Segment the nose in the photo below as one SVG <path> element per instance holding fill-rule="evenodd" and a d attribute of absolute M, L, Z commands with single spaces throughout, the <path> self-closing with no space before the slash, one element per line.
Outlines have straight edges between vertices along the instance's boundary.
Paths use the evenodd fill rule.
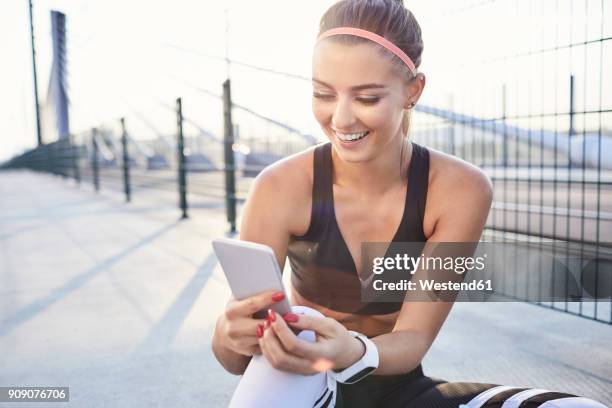
<path fill-rule="evenodd" d="M 352 109 L 351 102 L 349 98 L 338 98 L 332 118 L 332 126 L 336 129 L 350 129 L 354 121 L 354 114 Z"/>

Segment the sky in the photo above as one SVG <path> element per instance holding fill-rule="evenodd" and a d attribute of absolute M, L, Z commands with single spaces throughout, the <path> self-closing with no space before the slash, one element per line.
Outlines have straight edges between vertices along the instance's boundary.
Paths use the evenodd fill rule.
<path fill-rule="evenodd" d="M 153 117 L 160 100 L 170 104 L 186 90 L 179 79 L 219 93 L 227 72 L 225 63 L 200 57 L 192 53 L 181 52 L 170 45 L 176 45 L 186 49 L 222 57 L 226 54 L 226 8 L 229 22 L 228 50 L 230 58 L 283 71 L 309 76 L 312 40 L 316 34 L 318 18 L 329 2 L 325 1 L 293 2 L 270 1 L 263 5 L 248 1 L 209 2 L 193 1 L 154 2 L 137 0 L 78 1 L 34 0 L 34 12 L 39 90 L 39 98 L 43 101 L 46 95 L 51 64 L 50 9 L 63 11 L 67 17 L 70 114 L 71 130 L 76 131 L 113 120 L 135 109 Z M 0 18 L 1 35 L 0 46 L 4 54 L 0 88 L 4 90 L 0 99 L 0 161 L 34 144 L 36 139 L 27 1 L 10 0 L 4 6 Z"/>
<path fill-rule="evenodd" d="M 310 77 L 312 50 L 320 16 L 334 2 L 330 0 L 289 1 L 271 0 L 256 2 L 246 0 L 210 1 L 176 0 L 171 2 L 135 0 L 34 0 L 34 18 L 40 100 L 45 101 L 51 64 L 50 10 L 60 10 L 67 15 L 70 122 L 72 132 L 84 132 L 94 126 L 117 126 L 119 116 L 125 116 L 134 138 L 154 138 L 157 133 L 171 133 L 175 125 L 172 107 L 177 96 L 183 97 L 184 112 L 208 130 L 219 135 L 222 115 L 220 101 L 205 94 L 196 88 L 219 94 L 228 71 L 224 61 L 207 58 L 202 54 L 225 57 L 226 47 L 230 58 L 251 64 Z M 549 0 L 540 2 L 463 0 L 414 0 L 408 5 L 421 25 L 425 46 L 421 70 L 427 75 L 427 87 L 421 99 L 423 103 L 487 117 L 500 116 L 502 109 L 501 88 L 507 84 L 506 114 L 565 111 L 569 105 L 568 88 L 570 72 L 576 74 L 576 109 L 612 108 L 612 90 L 612 44 L 608 40 L 601 50 L 599 44 L 547 53 L 535 58 L 521 57 L 503 61 L 501 57 L 572 42 L 588 41 L 612 35 L 612 6 L 603 7 L 602 0 Z M 33 147 L 36 139 L 27 0 L 5 0 L 0 15 L 0 49 L 3 55 L 0 78 L 0 161 Z M 308 82 L 233 66 L 230 72 L 234 102 L 313 134 L 318 130 L 310 108 L 310 86 Z M 599 116 L 587 115 L 576 124 L 590 130 L 598 126 Z M 542 120 L 539 126 L 564 126 L 565 118 Z M 602 120 L 604 127 L 612 128 L 612 117 L 605 113 Z M 253 119 L 244 118 L 245 127 L 258 126 Z M 47 140 L 52 137 L 49 129 L 44 128 Z"/>

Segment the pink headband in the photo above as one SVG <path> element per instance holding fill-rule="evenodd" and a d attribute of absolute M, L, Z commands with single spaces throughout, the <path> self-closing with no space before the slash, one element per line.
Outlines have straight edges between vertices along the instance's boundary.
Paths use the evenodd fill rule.
<path fill-rule="evenodd" d="M 398 47 L 383 37 L 375 33 L 362 29 L 351 27 L 338 27 L 336 28 L 330 29 L 321 34 L 317 39 L 317 43 L 322 40 L 333 35 L 346 34 L 365 38 L 377 43 L 390 51 L 403 61 L 409 69 L 412 74 L 416 76 L 416 69 L 414 64 L 410 58 Z"/>

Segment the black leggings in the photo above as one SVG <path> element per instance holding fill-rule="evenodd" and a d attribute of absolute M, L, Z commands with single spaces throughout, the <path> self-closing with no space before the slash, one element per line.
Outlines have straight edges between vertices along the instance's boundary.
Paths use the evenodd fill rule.
<path fill-rule="evenodd" d="M 449 382 L 423 375 L 421 366 L 407 374 L 378 376 L 379 375 L 371 375 L 352 385 L 338 383 L 338 393 L 336 401 L 336 408 L 456 408 L 461 404 L 466 404 L 484 391 L 499 386 L 495 384 L 458 382 Z M 527 403 L 520 407 L 536 407 L 548 400 L 575 396 L 567 393 L 548 392 L 533 398 L 532 403 Z M 500 407 L 506 399 L 515 394 L 528 388 L 516 388 L 498 394 L 490 399 L 483 407 Z"/>

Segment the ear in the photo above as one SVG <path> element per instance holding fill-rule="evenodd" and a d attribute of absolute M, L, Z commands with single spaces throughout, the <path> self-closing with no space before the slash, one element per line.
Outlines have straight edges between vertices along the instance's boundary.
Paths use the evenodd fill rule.
<path fill-rule="evenodd" d="M 404 109 L 411 109 L 415 106 L 421 95 L 424 89 L 426 82 L 426 78 L 424 74 L 419 72 L 406 86 L 405 90 L 406 98 L 404 106 Z"/>

